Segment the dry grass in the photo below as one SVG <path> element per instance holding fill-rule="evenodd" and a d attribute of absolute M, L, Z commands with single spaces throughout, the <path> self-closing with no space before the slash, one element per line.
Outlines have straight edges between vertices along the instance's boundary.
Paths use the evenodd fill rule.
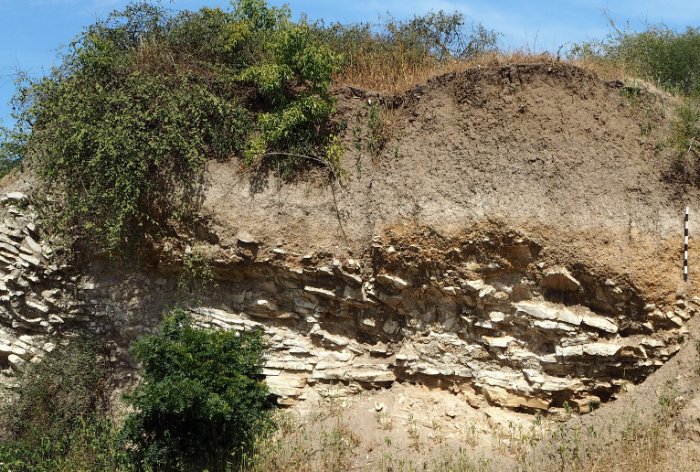
<path fill-rule="evenodd" d="M 248 465 L 242 468 L 242 472 L 265 472 L 269 471 L 284 472 L 345 472 L 351 468 L 359 441 L 357 437 L 335 413 L 316 415 L 304 420 L 286 411 L 279 411 L 275 418 L 279 430 L 263 440 L 257 445 Z M 334 425 L 329 428 L 329 421 Z"/>
<path fill-rule="evenodd" d="M 394 456 L 389 452 L 384 454 L 381 459 L 374 468 L 366 468 L 363 470 L 372 470 L 382 472 L 417 472 L 421 471 L 436 472 L 496 472 L 497 470 L 488 459 L 475 455 L 464 449 L 455 449 L 443 448 L 434 459 L 426 461 L 415 461 L 408 458 L 403 458 Z"/>
<path fill-rule="evenodd" d="M 290 412 L 281 412 L 278 417 L 279 431 L 259 444 L 252 465 L 243 470 L 247 472 L 275 470 L 285 472 L 309 472 L 358 470 L 389 472 L 429 471 L 434 472 L 498 472 L 510 470 L 520 472 L 650 472 L 680 470 L 691 470 L 697 458 L 668 453 L 671 447 L 685 449 L 673 434 L 671 426 L 683 403 L 670 388 L 660 395 L 658 404 L 653 411 L 638 409 L 624 413 L 624 417 L 608 422 L 606 427 L 567 426 L 563 423 L 545 431 L 538 427 L 527 431 L 496 431 L 489 437 L 483 437 L 478 440 L 500 444 L 494 452 L 496 456 L 484 456 L 484 449 L 472 444 L 454 445 L 421 437 L 409 418 L 406 432 L 410 437 L 410 447 L 398 449 L 387 436 L 381 444 L 374 444 L 369 450 L 374 452 L 371 461 L 359 438 L 359 434 L 351 430 L 339 412 L 313 416 L 302 420 Z M 377 427 L 384 429 L 379 416 Z M 500 460 L 505 457 L 510 458 L 508 463 Z"/>
<path fill-rule="evenodd" d="M 671 470 L 691 470 L 690 466 L 681 463 L 667 453 L 669 446 L 678 441 L 671 432 L 671 426 L 683 405 L 683 400 L 677 393 L 673 386 L 668 386 L 659 394 L 657 403 L 653 409 L 641 409 L 636 407 L 624 413 L 623 417 L 604 422 L 605 426 L 579 426 L 567 427 L 562 425 L 520 458 L 520 472 L 653 472 Z"/>
<path fill-rule="evenodd" d="M 363 89 L 386 93 L 396 93 L 404 91 L 424 82 L 431 78 L 449 73 L 458 72 L 477 67 L 489 67 L 516 63 L 520 64 L 549 62 L 557 59 L 548 54 L 533 54 L 522 52 L 510 53 L 487 53 L 465 60 L 453 60 L 441 62 L 433 59 L 422 61 L 415 61 L 400 54 L 396 55 L 376 57 L 370 54 L 347 64 L 343 71 L 336 78 L 336 82 Z"/>
<path fill-rule="evenodd" d="M 370 448 L 379 450 L 378 459 L 367 462 L 358 447 L 360 443 L 357 433 L 351 430 L 338 413 L 332 413 L 321 415 L 314 415 L 303 420 L 290 412 L 280 411 L 275 418 L 279 428 L 277 432 L 259 443 L 247 466 L 242 467 L 241 472 L 344 472 L 350 470 L 393 472 L 416 472 L 420 471 L 443 472 L 495 472 L 490 460 L 473 454 L 464 449 L 454 449 L 443 446 L 430 458 L 417 458 L 419 449 L 436 447 L 434 443 L 423 443 L 415 425 L 410 419 L 408 432 L 411 438 L 411 448 L 398 450 L 394 447 L 389 439 Z M 383 423 L 378 426 L 385 430 Z"/>
<path fill-rule="evenodd" d="M 547 53 L 536 54 L 525 51 L 516 51 L 505 53 L 485 53 L 469 59 L 444 61 L 430 60 L 423 62 L 411 61 L 406 58 L 390 56 L 382 57 L 375 57 L 371 54 L 366 57 L 347 64 L 343 71 L 335 77 L 336 83 L 384 93 L 401 93 L 427 81 L 431 78 L 450 73 L 460 72 L 471 68 L 486 67 L 494 67 L 511 64 L 527 64 L 553 62 L 563 62 L 594 73 L 603 80 L 616 80 L 642 82 L 645 86 L 650 85 L 637 78 L 638 74 L 621 62 L 603 61 L 589 58 L 573 60 L 562 59 Z"/>
<path fill-rule="evenodd" d="M 620 62 L 607 61 L 603 61 L 590 58 L 584 58 L 569 62 L 572 63 L 571 64 L 593 73 L 594 73 L 603 80 L 621 80 L 623 81 L 635 77 L 635 73 L 624 64 Z"/>
<path fill-rule="evenodd" d="M 624 471 L 649 472 L 663 470 L 662 464 L 664 457 L 663 448 L 670 439 L 664 426 L 657 422 L 642 418 L 635 413 L 624 419 L 625 426 L 621 434 L 616 434 L 611 431 L 603 431 L 593 428 L 562 428 L 556 431 L 537 448 L 522 458 L 521 467 L 522 472 L 603 472 Z"/>

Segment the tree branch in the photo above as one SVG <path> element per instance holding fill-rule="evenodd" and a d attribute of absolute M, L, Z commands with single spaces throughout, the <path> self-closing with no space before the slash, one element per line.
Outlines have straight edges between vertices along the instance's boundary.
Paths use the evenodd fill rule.
<path fill-rule="evenodd" d="M 320 164 L 325 167 L 328 168 L 336 182 L 340 185 L 338 177 L 332 165 L 328 162 L 321 159 L 317 157 L 300 154 L 284 152 L 269 152 L 262 155 L 261 159 L 268 157 L 280 156 L 287 157 L 293 157 L 305 159 Z"/>

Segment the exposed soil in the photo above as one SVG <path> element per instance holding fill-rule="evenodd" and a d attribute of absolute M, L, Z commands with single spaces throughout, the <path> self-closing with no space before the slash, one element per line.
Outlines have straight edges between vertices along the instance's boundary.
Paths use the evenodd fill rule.
<path fill-rule="evenodd" d="M 237 232 L 245 230 L 265 245 L 299 253 L 325 253 L 343 258 L 361 256 L 376 237 L 413 239 L 417 245 L 425 228 L 447 239 L 465 232 L 497 228 L 525 233 L 542 248 L 540 258 L 572 268 L 583 266 L 601 276 L 632 285 L 651 300 L 674 301 L 677 295 L 696 296 L 699 258 L 690 246 L 690 284 L 682 281 L 683 210 L 687 204 L 695 212 L 700 194 L 688 181 L 688 172 L 664 146 L 673 99 L 661 93 L 627 88 L 618 82 L 606 83 L 590 73 L 558 62 L 473 69 L 436 78 L 400 96 L 384 96 L 347 87 L 337 89 L 339 119 L 346 124 L 342 165 L 345 172 L 340 185 L 320 170 L 304 179 L 283 183 L 270 173 L 263 176 L 239 169 L 235 163 L 210 163 L 205 208 L 212 219 L 220 247 L 235 246 Z M 597 428 L 608 428 L 635 405 L 651 417 L 655 413 L 660 385 L 674 383 L 684 401 L 679 426 L 673 426 L 675 442 L 668 447 L 686 451 L 687 440 L 697 437 L 697 372 L 688 373 L 686 365 L 697 365 L 695 346 L 689 345 L 643 384 L 592 415 L 570 421 Z M 383 122 L 389 140 L 380 155 L 370 155 L 366 145 L 369 114 L 378 103 L 384 109 Z M 346 416 L 355 423 L 366 414 L 376 402 L 399 408 L 393 394 L 383 393 L 378 396 L 367 393 Z M 427 419 L 431 411 L 444 420 L 436 423 L 450 430 L 459 419 L 445 418 L 442 404 L 434 408 L 420 407 Z M 364 445 L 369 448 L 385 434 L 375 428 Z M 691 212 L 691 242 L 700 226 Z M 478 415 L 464 403 L 460 415 Z M 368 455 L 363 467 L 369 467 L 378 458 Z M 696 464 L 697 454 L 684 454 L 689 463 Z M 407 442 L 408 429 L 404 426 L 402 444 Z M 415 403 L 426 397 L 414 391 Z"/>
<path fill-rule="evenodd" d="M 312 335 L 349 345 L 372 344 L 353 337 L 358 317 L 376 308 L 378 317 L 397 314 L 367 298 L 364 289 L 381 275 L 415 289 L 443 294 L 457 286 L 429 276 L 429 264 L 448 266 L 451 247 L 478 247 L 470 239 L 514 235 L 536 248 L 538 254 L 513 273 L 530 273 L 536 297 L 552 300 L 538 287 L 544 268 L 565 267 L 584 287 L 576 300 L 555 300 L 563 305 L 579 304 L 598 311 L 592 287 L 629 294 L 622 305 L 599 310 L 603 314 L 634 321 L 638 338 L 650 304 L 672 307 L 698 296 L 699 258 L 691 244 L 700 226 L 696 217 L 700 191 L 690 184 L 693 170 L 681 165 L 664 144 L 674 99 L 659 92 L 605 82 L 590 73 L 570 65 L 555 62 L 478 68 L 442 76 L 398 96 L 387 96 L 348 87 L 337 87 L 337 116 L 346 150 L 339 180 L 321 167 L 291 181 L 282 181 L 271 171 L 245 169 L 235 160 L 209 163 L 203 210 L 210 224 L 191 244 L 205 245 L 214 254 L 221 291 L 209 297 L 210 307 L 231 316 L 266 318 L 256 325 L 278 322 L 308 341 L 310 353 L 319 346 L 310 341 Z M 467 445 L 490 458 L 509 453 L 494 462 L 515 468 L 513 454 L 521 454 L 508 424 L 532 425 L 535 416 L 503 411 L 485 402 L 478 409 L 468 405 L 463 393 L 412 382 L 388 381 L 340 399 L 342 413 L 326 420 L 333 423 L 340 416 L 361 438 L 353 468 L 377 470 L 384 441 L 409 458 L 415 451 L 416 434 L 427 444 Z M 700 438 L 700 407 L 697 341 L 700 319 L 690 319 L 685 347 L 644 381 L 591 415 L 568 420 L 567 425 L 612 430 L 622 424 L 616 421 L 633 409 L 654 418 L 661 388 L 672 388 L 680 408 L 670 429 L 669 452 L 691 451 L 683 464 L 700 465 L 694 443 Z M 157 276 L 142 273 L 129 284 L 119 273 L 108 285 L 80 280 L 100 294 L 96 306 L 104 308 L 126 339 L 152 327 L 157 315 L 147 321 L 143 313 L 157 314 L 177 297 L 175 273 L 180 255 L 177 250 L 163 253 Z M 517 257 L 505 243 L 471 262 L 465 253 L 458 263 L 465 282 L 488 280 L 488 258 L 497 255 L 517 265 Z M 682 279 L 683 212 L 686 205 L 691 206 L 690 282 Z M 307 416 L 327 406 L 329 396 L 310 389 L 294 411 Z M 381 134 L 387 140 L 379 154 L 369 152 L 372 107 L 381 107 Z M 340 303 L 342 278 L 361 287 Z M 327 313 L 343 303 L 347 324 L 338 322 Z M 25 191 L 32 183 L 21 178 L 3 186 Z M 302 296 L 324 300 L 293 312 Z M 386 276 L 393 267 L 402 267 L 409 281 Z M 374 341 L 386 338 L 385 318 L 381 318 Z M 385 298 L 400 307 L 410 296 L 401 294 Z M 531 457 L 555 447 L 545 441 L 531 453 Z M 616 343 L 624 333 L 616 328 L 605 339 Z M 367 350 L 372 362 L 383 363 L 376 351 Z M 500 358 L 502 345 L 488 351 L 493 358 Z M 433 334 L 434 319 L 419 327 Z M 503 299 L 505 313 L 517 300 Z M 435 451 L 430 447 L 419 452 L 428 459 Z M 559 354 L 554 367 L 567 368 Z M 578 373 L 558 372 L 561 377 L 576 377 Z M 471 275 L 470 262 L 482 267 Z M 380 247 L 383 266 L 375 264 Z M 490 311 L 475 301 L 483 315 Z M 401 287 L 387 290 L 399 294 Z"/>
<path fill-rule="evenodd" d="M 209 164 L 205 209 L 212 216 L 221 246 L 234 245 L 238 230 L 246 230 L 263 243 L 301 252 L 324 251 L 337 255 L 356 255 L 366 249 L 373 238 L 397 226 L 408 232 L 422 224 L 448 236 L 483 222 L 521 229 L 534 238 L 542 238 L 543 246 L 564 264 L 589 259 L 613 273 L 627 275 L 636 283 L 665 296 L 688 287 L 680 283 L 684 205 L 697 202 L 698 190 L 685 184 L 674 157 L 663 148 L 670 107 L 668 97 L 642 90 L 637 97 L 619 83 L 605 83 L 586 71 L 559 62 L 474 69 L 437 78 L 402 95 L 388 97 L 347 88 L 338 88 L 338 117 L 345 124 L 342 186 L 335 183 L 322 172 L 294 182 L 281 183 L 272 173 L 265 176 L 244 171 L 234 162 Z M 383 121 L 391 137 L 380 156 L 371 156 L 365 149 L 370 102 L 390 109 Z M 691 218 L 691 235 L 700 227 L 695 218 Z M 697 261 L 691 254 L 691 275 Z"/>

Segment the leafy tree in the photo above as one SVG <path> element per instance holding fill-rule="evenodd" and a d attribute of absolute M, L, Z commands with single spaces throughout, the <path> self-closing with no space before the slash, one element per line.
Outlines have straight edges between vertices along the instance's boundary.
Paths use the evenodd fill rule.
<path fill-rule="evenodd" d="M 68 236 L 68 242 L 79 241 L 83 250 L 130 254 L 160 237 L 189 231 L 200 202 L 206 160 L 244 156 L 249 163 L 271 152 L 312 155 L 321 161 L 336 155 L 329 119 L 334 106 L 328 90 L 332 74 L 340 64 L 340 57 L 325 46 L 312 43 L 305 24 L 291 22 L 288 9 L 271 7 L 261 0 L 233 1 L 231 11 L 208 7 L 196 12 L 174 13 L 148 2 L 134 3 L 87 28 L 71 43 L 61 62 L 47 78 L 25 81 L 15 97 L 17 126 L 0 147 L 8 161 L 25 160 L 41 177 L 45 214 L 56 230 Z M 276 155 L 295 170 L 302 160 Z"/>
<path fill-rule="evenodd" d="M 251 447 L 255 438 L 270 424 L 268 412 L 267 388 L 261 381 L 260 369 L 262 364 L 263 344 L 259 333 L 242 333 L 200 330 L 192 326 L 191 318 L 183 311 L 176 308 L 166 320 L 158 333 L 141 339 L 133 347 L 134 356 L 143 363 L 143 382 L 129 398 L 137 412 L 127 417 L 123 434 L 132 462 L 139 467 L 162 469 L 191 469 L 207 467 L 211 470 L 223 470 L 228 463 L 237 463 Z"/>

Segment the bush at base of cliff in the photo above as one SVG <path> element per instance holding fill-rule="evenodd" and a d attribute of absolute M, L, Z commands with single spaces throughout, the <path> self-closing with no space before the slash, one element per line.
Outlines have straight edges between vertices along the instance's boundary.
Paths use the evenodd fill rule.
<path fill-rule="evenodd" d="M 76 340 L 67 346 L 60 346 L 46 356 L 42 362 L 33 365 L 19 377 L 14 400 L 0 408 L 0 470 L 43 472 L 82 470 L 116 470 L 120 455 L 116 441 L 116 432 L 106 415 L 107 405 L 107 381 L 109 373 L 106 351 L 96 342 Z"/>
<path fill-rule="evenodd" d="M 268 391 L 261 379 L 263 345 L 260 333 L 243 333 L 201 330 L 193 327 L 189 316 L 181 310 L 175 310 L 166 320 L 158 333 L 141 339 L 134 345 L 133 353 L 143 364 L 143 382 L 129 398 L 137 412 L 127 418 L 123 431 L 123 440 L 132 464 L 139 468 L 162 470 L 224 470 L 239 463 L 251 448 L 256 437 L 270 426 Z"/>

